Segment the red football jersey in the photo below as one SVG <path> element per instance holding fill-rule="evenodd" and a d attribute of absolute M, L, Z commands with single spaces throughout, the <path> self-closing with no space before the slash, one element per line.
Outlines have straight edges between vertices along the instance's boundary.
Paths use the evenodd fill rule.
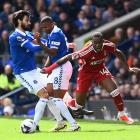
<path fill-rule="evenodd" d="M 101 70 L 104 66 L 105 68 L 105 57 L 110 53 L 114 53 L 116 51 L 116 47 L 115 44 L 106 40 L 105 40 L 103 44 L 103 47 L 101 51 L 100 52 L 96 52 L 93 45 L 92 46 L 92 42 L 90 42 L 87 44 L 86 44 L 85 48 L 84 48 L 81 50 L 72 54 L 72 58 L 73 60 L 76 59 L 80 59 L 80 70 L 82 70 L 84 72 L 95 72 Z"/>

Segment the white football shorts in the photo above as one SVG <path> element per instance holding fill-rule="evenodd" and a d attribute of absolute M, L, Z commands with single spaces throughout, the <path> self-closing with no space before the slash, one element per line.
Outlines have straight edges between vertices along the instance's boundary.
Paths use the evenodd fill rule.
<path fill-rule="evenodd" d="M 40 73 L 39 69 L 36 69 L 32 70 L 28 72 L 21 73 L 20 75 L 15 75 L 17 80 L 19 80 L 21 84 L 29 90 L 29 92 L 36 95 L 38 91 L 47 86 L 47 74 L 44 74 Z"/>
<path fill-rule="evenodd" d="M 55 90 L 60 89 L 64 90 L 68 90 L 69 82 L 70 79 L 72 74 L 73 69 L 71 64 L 68 60 L 66 63 L 60 66 L 53 70 L 51 74 L 48 76 L 47 83 L 53 83 L 53 89 Z"/>

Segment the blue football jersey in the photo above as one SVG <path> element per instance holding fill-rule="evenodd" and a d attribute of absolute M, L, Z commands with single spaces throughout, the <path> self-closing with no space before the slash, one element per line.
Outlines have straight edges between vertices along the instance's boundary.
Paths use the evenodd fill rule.
<path fill-rule="evenodd" d="M 68 44 L 67 39 L 62 30 L 56 26 L 54 26 L 54 28 L 50 34 L 48 36 L 48 47 L 50 48 L 54 48 L 58 49 L 57 54 L 57 55 L 53 57 L 51 56 L 50 55 L 51 63 L 57 62 L 56 61 L 64 56 L 68 53 L 68 49 L 67 46 Z"/>
<path fill-rule="evenodd" d="M 10 50 L 13 62 L 13 67 L 15 75 L 16 74 L 20 74 L 24 72 L 27 72 L 31 70 L 36 69 L 35 54 L 37 52 L 41 51 L 42 49 L 39 45 L 33 44 L 32 41 L 34 39 L 32 33 L 28 32 L 23 32 L 18 29 L 16 29 L 15 32 L 12 33 L 9 37 Z"/>

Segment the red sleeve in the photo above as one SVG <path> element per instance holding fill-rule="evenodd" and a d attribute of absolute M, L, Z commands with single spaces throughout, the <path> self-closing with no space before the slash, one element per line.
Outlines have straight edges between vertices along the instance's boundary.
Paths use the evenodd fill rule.
<path fill-rule="evenodd" d="M 103 46 L 104 44 L 104 48 L 107 52 L 114 53 L 115 53 L 116 49 L 116 45 L 115 44 L 111 42 L 106 40 L 105 42 L 104 40 Z"/>
<path fill-rule="evenodd" d="M 92 48 L 92 44 L 88 44 L 86 47 L 81 50 L 76 52 L 72 54 L 72 60 L 81 58 L 85 56 L 92 51 L 93 47 Z"/>
<path fill-rule="evenodd" d="M 79 59 L 80 57 L 79 53 L 78 52 L 74 52 L 73 54 L 72 52 L 72 60 Z"/>

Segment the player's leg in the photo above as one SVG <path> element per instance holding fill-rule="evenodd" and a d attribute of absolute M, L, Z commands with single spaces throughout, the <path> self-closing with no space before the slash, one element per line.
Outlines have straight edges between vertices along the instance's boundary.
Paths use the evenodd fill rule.
<path fill-rule="evenodd" d="M 36 105 L 35 109 L 34 122 L 36 125 L 37 127 L 39 123 L 39 122 L 43 115 L 45 107 L 46 107 L 46 104 L 50 104 L 50 99 L 49 101 L 48 96 L 49 98 L 47 90 L 44 88 L 46 83 L 46 79 L 45 75 L 40 74 L 38 71 L 34 70 L 33 71 L 21 74 L 21 75 L 16 76 L 18 80 L 20 80 L 22 85 L 27 88 L 28 88 L 29 92 L 34 94 L 38 96 L 40 98 L 37 104 Z M 58 110 L 58 109 L 55 104 L 54 102 L 53 104 L 53 108 L 52 110 L 56 112 L 56 115 Z M 59 118 L 59 121 L 61 116 L 61 121 L 62 119 L 61 115 Z"/>
<path fill-rule="evenodd" d="M 45 74 L 38 73 L 40 74 L 40 78 L 42 85 L 46 86 L 45 88 L 45 90 L 46 88 L 49 95 L 49 98 L 47 104 L 48 107 L 51 112 L 57 121 L 57 124 L 59 124 L 59 128 L 57 129 L 62 129 L 66 127 L 66 126 L 65 122 L 64 122 L 60 112 L 60 109 L 58 108 L 53 100 L 53 95 L 54 97 L 53 92 L 53 86 L 51 87 L 47 86 L 46 85 L 47 81 L 48 83 L 48 79 L 43 75 Z"/>
<path fill-rule="evenodd" d="M 66 123 L 63 121 L 63 117 L 62 117 L 60 109 L 57 105 L 55 100 L 54 99 L 53 84 L 52 83 L 48 83 L 46 88 L 50 96 L 51 95 L 51 97 L 49 97 L 48 103 L 47 104 L 49 109 L 57 121 L 57 122 L 56 126 L 52 129 L 49 131 L 55 131 L 53 132 L 58 131 L 67 127 Z"/>
<path fill-rule="evenodd" d="M 35 108 L 34 122 L 36 125 L 37 127 L 39 125 L 39 121 L 40 121 L 44 113 L 45 108 L 47 103 L 48 103 L 48 100 L 49 96 L 46 89 L 44 88 L 43 88 L 36 93 L 36 94 L 39 98 L 39 100 L 36 105 Z"/>
<path fill-rule="evenodd" d="M 91 76 L 90 76 L 87 74 L 80 72 L 78 74 L 77 80 L 76 95 L 76 103 L 81 106 L 84 106 L 85 104 L 88 90 L 91 85 L 92 81 Z M 73 104 L 75 104 L 73 100 L 72 103 Z"/>
<path fill-rule="evenodd" d="M 132 124 L 134 121 L 125 114 L 124 109 L 124 103 L 122 97 L 121 97 L 119 89 L 115 81 L 112 77 L 111 73 L 107 70 L 106 72 L 106 69 L 104 70 L 100 73 L 99 73 L 97 77 L 98 77 L 98 81 L 101 86 L 111 95 L 113 99 L 117 109 L 118 109 L 118 114 L 120 119 L 125 121 L 129 124 Z"/>
<path fill-rule="evenodd" d="M 51 129 L 54 131 L 58 131 L 66 127 L 67 126 L 63 120 L 63 119 L 60 113 L 60 110 L 55 103 L 55 102 L 52 97 L 49 97 L 47 101 L 46 97 L 46 93 L 44 93 L 40 90 L 37 94 L 37 95 L 40 99 L 37 104 L 35 110 L 35 112 L 34 121 L 39 123 L 39 122 L 43 115 L 46 104 L 47 104 L 49 109 L 54 116 L 57 121 L 58 127 L 57 125 L 57 129 Z M 46 101 L 48 102 L 45 102 Z"/>
<path fill-rule="evenodd" d="M 49 75 L 49 79 L 54 80 L 52 81 L 54 82 L 48 83 L 47 88 L 50 89 L 52 85 L 53 85 L 53 91 L 55 99 L 52 100 L 54 100 L 56 105 L 58 106 L 56 107 L 59 107 L 61 113 L 64 118 L 66 118 L 73 128 L 73 131 L 79 130 L 80 127 L 77 124 L 75 120 L 71 115 L 66 105 L 63 100 L 63 98 L 65 94 L 68 89 L 68 86 L 69 82 L 72 72 L 72 67 L 70 63 L 71 62 L 67 62 L 67 63 L 61 66 L 54 70 L 50 76 Z M 50 83 L 52 83 L 54 84 L 52 84 Z"/>
<path fill-rule="evenodd" d="M 76 117 L 83 115 L 91 115 L 95 112 L 87 110 L 83 108 L 85 105 L 87 94 L 88 90 L 91 85 L 92 81 L 92 76 L 90 74 L 79 72 L 78 75 L 77 81 L 76 96 L 76 100 L 74 99 L 68 99 L 66 102 L 67 106 L 69 106 L 73 111 L 74 109 L 73 113 Z"/>
<path fill-rule="evenodd" d="M 34 93 L 40 98 L 35 108 L 35 112 L 34 121 L 39 123 L 39 121 L 42 117 L 43 116 L 46 105 L 47 103 L 48 107 L 54 116 L 57 121 L 57 122 L 61 122 L 63 119 L 60 114 L 60 111 L 53 100 L 52 102 L 52 98 L 49 97 L 48 99 L 46 96 L 48 93 L 50 97 L 51 96 L 52 96 L 51 92 L 48 92 L 48 91 L 45 86 L 46 86 L 47 80 L 46 75 L 42 74 L 38 72 L 37 71 L 33 77 L 34 80 L 36 78 L 39 84 L 38 86 L 37 83 L 34 87 Z M 30 79 L 32 79 L 31 77 Z"/>
<path fill-rule="evenodd" d="M 34 122 L 35 125 L 38 126 L 40 120 L 44 112 L 45 107 L 47 102 L 48 102 L 48 94 L 44 88 L 40 84 L 37 78 L 36 74 L 38 75 L 36 71 L 37 70 L 32 70 L 34 71 L 30 71 L 19 75 L 16 75 L 16 78 L 20 81 L 22 85 L 28 89 L 30 93 L 34 94 L 40 97 L 40 98 L 37 104 L 36 105 L 35 109 Z M 33 78 L 34 76 L 34 80 Z"/>

